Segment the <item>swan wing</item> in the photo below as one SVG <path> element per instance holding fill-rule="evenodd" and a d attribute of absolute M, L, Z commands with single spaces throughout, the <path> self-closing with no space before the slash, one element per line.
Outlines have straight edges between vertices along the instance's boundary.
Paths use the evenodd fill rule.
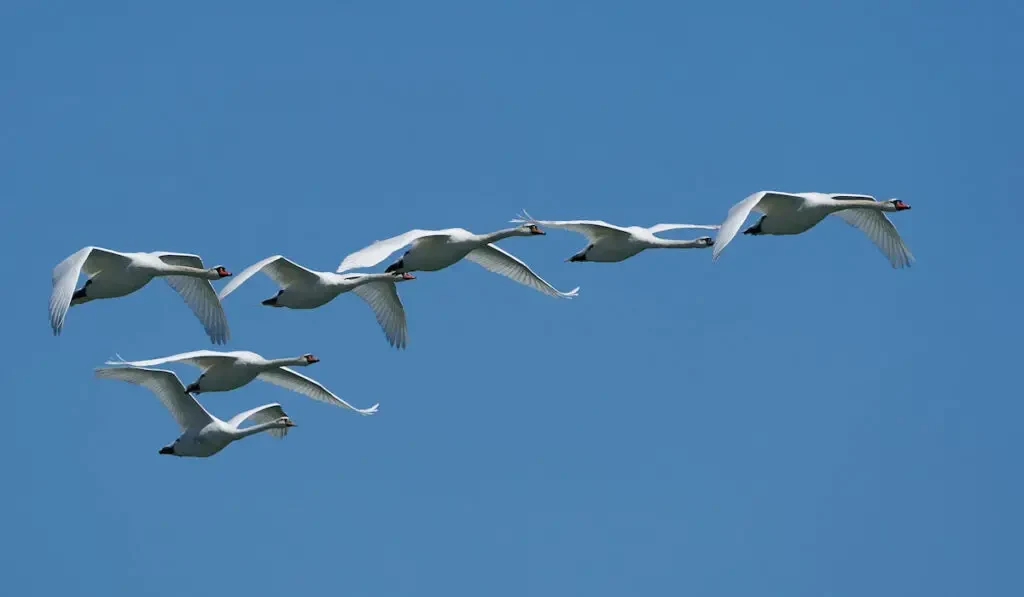
<path fill-rule="evenodd" d="M 251 424 L 256 425 L 274 421 L 287 416 L 280 404 L 276 403 L 264 405 L 239 413 L 226 422 L 227 424 L 236 429 L 244 422 L 248 419 L 251 419 Z M 278 438 L 283 438 L 288 432 L 288 428 L 268 429 L 267 432 L 271 435 Z"/>
<path fill-rule="evenodd" d="M 706 225 L 684 224 L 660 223 L 646 229 L 652 234 L 665 231 L 679 229 L 702 229 L 715 230 L 720 229 L 721 225 Z"/>
<path fill-rule="evenodd" d="M 524 210 L 515 219 L 509 220 L 513 223 L 526 224 L 533 224 L 551 228 L 569 230 L 584 235 L 591 243 L 601 236 L 611 236 L 620 235 L 627 236 L 631 234 L 628 229 L 599 220 L 583 220 L 557 221 L 537 220 Z"/>
<path fill-rule="evenodd" d="M 364 415 L 371 415 L 377 412 L 379 404 L 375 404 L 369 408 L 363 409 L 356 408 L 335 395 L 318 382 L 287 367 L 281 367 L 262 372 L 257 376 L 261 380 L 304 395 L 313 399 L 350 409 Z"/>
<path fill-rule="evenodd" d="M 900 236 L 894 225 L 884 212 L 871 209 L 851 208 L 835 212 L 835 214 L 849 224 L 861 230 L 886 256 L 894 268 L 908 267 L 915 261 L 914 257 Z M 840 201 L 847 200 L 874 200 L 872 196 L 854 195 L 832 195 L 833 199 Z"/>
<path fill-rule="evenodd" d="M 353 291 L 369 305 L 373 311 L 377 321 L 383 330 L 390 344 L 397 348 L 405 348 L 407 344 L 407 329 L 406 316 L 403 305 L 397 292 L 396 284 L 392 281 L 380 280 L 357 286 Z"/>
<path fill-rule="evenodd" d="M 204 427 L 214 419 L 185 389 L 176 374 L 167 370 L 124 367 L 113 367 L 95 369 L 95 375 L 100 378 L 115 379 L 142 386 L 154 393 L 157 397 L 172 414 L 182 431 L 191 428 L 196 429 Z"/>
<path fill-rule="evenodd" d="M 237 358 L 230 353 L 207 350 L 197 350 L 155 359 L 134 361 L 126 361 L 122 359 L 115 361 L 106 361 L 105 364 L 110 365 L 122 365 L 136 367 L 147 367 L 159 365 L 167 363 L 183 363 L 195 366 L 202 369 L 206 369 L 220 361 L 229 360 L 234 360 Z"/>
<path fill-rule="evenodd" d="M 52 289 L 49 304 L 49 316 L 54 335 L 60 334 L 74 293 L 78 278 L 82 271 L 92 276 L 106 269 L 123 269 L 132 262 L 131 257 L 122 253 L 94 246 L 88 246 L 69 256 L 54 268 L 52 274 Z"/>
<path fill-rule="evenodd" d="M 579 287 L 567 292 L 558 291 L 534 272 L 523 262 L 494 244 L 489 244 L 469 252 L 466 258 L 480 265 L 489 271 L 499 274 L 551 296 L 563 298 L 572 298 L 578 295 Z"/>
<path fill-rule="evenodd" d="M 720 226 L 719 231 L 714 241 L 712 256 L 713 260 L 717 260 L 720 254 L 733 238 L 749 215 L 751 211 L 756 210 L 763 213 L 773 205 L 789 204 L 795 207 L 804 199 L 797 195 L 772 191 L 760 191 L 750 195 L 733 206 Z"/>
<path fill-rule="evenodd" d="M 209 280 L 190 276 L 171 275 L 163 278 L 183 299 L 194 314 L 200 321 L 211 340 L 216 344 L 225 344 L 230 336 L 226 315 L 214 289 Z M 201 269 L 205 267 L 200 257 L 196 255 L 165 252 L 155 252 L 154 255 L 167 264 L 192 267 Z"/>
<path fill-rule="evenodd" d="M 421 238 L 431 236 L 440 236 L 448 234 L 450 230 L 442 230 L 438 231 L 415 229 L 387 239 L 377 241 L 368 246 L 345 257 L 336 271 L 341 272 L 353 269 L 367 268 L 376 265 L 401 248 Z"/>
<path fill-rule="evenodd" d="M 294 284 L 315 284 L 319 278 L 318 274 L 280 255 L 274 255 L 257 262 L 234 276 L 221 290 L 218 294 L 218 298 L 222 300 L 249 278 L 261 271 L 269 277 L 277 284 L 283 288 Z"/>

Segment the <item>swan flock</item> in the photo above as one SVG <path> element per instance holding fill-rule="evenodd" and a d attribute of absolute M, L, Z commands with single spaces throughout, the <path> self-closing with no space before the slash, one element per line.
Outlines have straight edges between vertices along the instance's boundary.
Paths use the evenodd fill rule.
<path fill-rule="evenodd" d="M 48 314 L 54 336 L 62 333 L 69 308 L 95 300 L 122 297 L 140 290 L 155 278 L 163 278 L 195 315 L 213 344 L 226 344 L 231 337 L 222 301 L 256 273 L 263 273 L 281 288 L 274 296 L 260 301 L 264 306 L 306 310 L 319 308 L 350 291 L 369 306 L 388 343 L 399 350 L 408 347 L 408 335 L 405 308 L 397 292 L 397 284 L 416 279 L 412 272 L 440 271 L 464 259 L 554 298 L 572 299 L 578 295 L 579 287 L 562 292 L 538 275 L 531 267 L 495 243 L 514 236 L 545 236 L 541 227 L 577 232 L 587 239 L 586 247 L 564 260 L 568 262 L 620 262 L 649 249 L 712 248 L 712 259 L 716 262 L 754 210 L 762 215 L 743 235 L 794 235 L 806 232 L 832 214 L 864 233 L 896 269 L 910 266 L 915 259 L 886 214 L 908 210 L 911 206 L 898 199 L 879 201 L 870 195 L 759 191 L 734 204 L 721 224 L 658 224 L 648 227 L 615 225 L 599 220 L 537 220 L 524 211 L 512 221 L 517 226 L 479 235 L 459 227 L 440 230 L 415 229 L 369 245 L 345 257 L 334 272 L 313 271 L 280 254 L 263 258 L 233 276 L 223 265 L 207 267 L 198 255 L 167 252 L 121 252 L 94 246 L 84 247 L 59 263 L 53 270 Z M 263 432 L 282 438 L 295 424 L 278 403 L 268 404 L 245 411 L 224 422 L 209 413 L 194 396 L 203 393 L 230 392 L 257 380 L 366 416 L 376 414 L 379 404 L 361 408 L 351 405 L 320 383 L 292 369 L 320 362 L 314 355 L 269 359 L 253 352 L 200 350 L 170 356 L 136 361 L 114 360 L 95 370 L 96 377 L 123 381 L 145 387 L 163 403 L 180 427 L 181 435 L 158 453 L 186 457 L 209 457 L 236 440 Z M 201 370 L 194 382 L 184 385 L 173 371 L 152 367 L 166 364 L 188 364 Z M 676 230 L 716 230 L 716 237 L 704 236 L 688 240 L 665 239 L 656 234 Z M 404 248 L 402 255 L 377 273 L 350 271 L 375 267 Z M 210 281 L 233 278 L 217 293 Z M 87 278 L 81 288 L 76 288 L 83 272 Z"/>

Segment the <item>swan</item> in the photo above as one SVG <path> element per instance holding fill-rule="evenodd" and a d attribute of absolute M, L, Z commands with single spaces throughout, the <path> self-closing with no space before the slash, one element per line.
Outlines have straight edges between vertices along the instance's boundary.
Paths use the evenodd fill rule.
<path fill-rule="evenodd" d="M 717 260 L 720 254 L 733 238 L 751 211 L 755 210 L 763 214 L 756 224 L 744 230 L 744 234 L 759 235 L 791 235 L 805 232 L 823 220 L 827 215 L 834 214 L 866 234 L 869 238 L 887 257 L 894 268 L 909 266 L 914 262 L 914 257 L 902 240 L 894 225 L 883 212 L 896 212 L 912 209 L 909 205 L 898 199 L 879 201 L 869 195 L 819 193 L 815 192 L 791 193 L 772 191 L 761 191 L 752 194 L 733 206 L 722 224 L 714 243 L 713 260 Z"/>
<path fill-rule="evenodd" d="M 411 243 L 410 247 L 400 259 L 386 268 L 385 272 L 435 271 L 443 269 L 465 258 L 478 264 L 490 271 L 504 276 L 553 297 L 570 298 L 577 296 L 579 287 L 567 292 L 560 292 L 541 278 L 519 259 L 492 243 L 513 236 L 529 236 L 546 234 L 537 226 L 530 224 L 479 235 L 459 227 L 441 230 L 425 230 L 415 229 L 394 237 L 376 242 L 344 258 L 336 271 L 340 273 L 352 269 L 373 267 L 396 251 Z"/>
<path fill-rule="evenodd" d="M 172 288 L 178 292 L 202 324 L 214 344 L 225 344 L 230 336 L 226 316 L 212 286 L 209 281 L 232 276 L 222 265 L 206 268 L 198 255 L 166 252 L 138 253 L 124 253 L 90 245 L 71 255 L 55 267 L 52 274 L 52 290 L 49 303 L 50 320 L 54 335 L 60 335 L 69 308 L 92 300 L 121 297 L 141 289 L 155 277 L 163 277 Z M 79 274 L 83 271 L 89 276 L 82 288 L 75 290 Z"/>
<path fill-rule="evenodd" d="M 691 240 L 671 240 L 659 238 L 654 234 L 664 231 L 678 229 L 719 229 L 717 225 L 671 224 L 657 224 L 648 228 L 637 226 L 622 227 L 599 220 L 550 221 L 533 219 L 525 210 L 515 219 L 510 221 L 514 223 L 538 224 L 546 227 L 564 229 L 580 233 L 588 239 L 589 243 L 586 248 L 565 260 L 569 262 L 620 262 L 649 248 L 706 248 L 712 246 L 713 242 L 711 238 L 706 236 Z"/>
<path fill-rule="evenodd" d="M 263 272 L 282 288 L 274 297 L 262 301 L 262 305 L 295 309 L 312 309 L 326 304 L 342 293 L 352 291 L 370 306 L 389 343 L 396 348 L 405 348 L 407 343 L 406 315 L 395 286 L 399 282 L 415 279 L 411 273 L 356 273 L 341 275 L 335 273 L 310 270 L 280 255 L 274 255 L 257 262 L 236 275 L 217 295 L 222 301 L 239 286 L 257 272 Z"/>
<path fill-rule="evenodd" d="M 354 407 L 335 395 L 318 382 L 292 370 L 287 366 L 308 366 L 320 361 L 312 353 L 292 358 L 266 359 L 260 355 L 249 351 L 239 351 L 223 352 L 207 350 L 198 350 L 149 360 L 135 361 L 106 361 L 106 365 L 125 365 L 133 367 L 147 367 L 170 363 L 183 363 L 198 367 L 203 371 L 196 381 L 187 386 L 185 390 L 190 393 L 213 392 L 223 392 L 237 389 L 257 379 L 288 389 L 314 399 L 349 409 L 364 415 L 371 415 L 377 412 L 379 404 L 363 409 Z"/>
<path fill-rule="evenodd" d="M 155 394 L 170 412 L 182 430 L 182 434 L 172 443 L 160 449 L 159 454 L 173 455 L 181 457 L 209 457 L 219 452 L 232 442 L 266 430 L 273 436 L 284 437 L 290 427 L 296 426 L 277 403 L 267 404 L 240 413 L 225 422 L 210 414 L 188 393 L 174 372 L 166 370 L 138 368 L 115 367 L 95 369 L 95 375 L 100 378 L 115 379 L 143 386 Z M 252 426 L 242 429 L 239 425 L 250 418 L 254 422 Z"/>

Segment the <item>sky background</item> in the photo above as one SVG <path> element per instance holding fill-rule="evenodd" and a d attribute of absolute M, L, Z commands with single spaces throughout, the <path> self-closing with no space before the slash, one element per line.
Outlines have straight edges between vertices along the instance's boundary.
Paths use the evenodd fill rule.
<path fill-rule="evenodd" d="M 1015 374 L 1021 354 L 1019 203 L 1024 8 L 1019 2 L 464 2 L 224 3 L 216 15 L 187 4 L 5 3 L 0 10 L 0 186 L 5 316 L 2 380 L 8 403 L 2 453 L 0 571 L 10 595 L 144 595 L 274 594 L 383 596 L 570 595 L 1002 596 L 1022 594 L 1022 404 Z M 760 189 L 861 193 L 900 198 L 914 207 L 892 218 L 919 262 L 895 271 L 864 235 L 833 218 L 800 237 L 738 237 L 713 265 L 710 250 L 650 251 L 617 265 L 564 263 L 586 240 L 565 231 L 501 242 L 563 291 L 581 285 L 578 300 L 555 300 L 466 262 L 401 285 L 411 333 L 408 351 L 391 350 L 364 303 L 349 294 L 313 312 L 267 309 L 258 303 L 277 292 L 269 278 L 255 277 L 225 301 L 235 348 L 277 357 L 313 352 L 323 360 L 306 371 L 356 405 L 382 404 L 377 417 L 362 417 L 262 383 L 202 400 L 219 417 L 278 400 L 299 425 L 284 441 L 256 435 L 208 459 L 177 459 L 156 454 L 179 433 L 171 416 L 146 389 L 92 377 L 92 369 L 117 353 L 136 360 L 213 347 L 183 302 L 160 280 L 128 297 L 72 308 L 62 337 L 52 337 L 45 314 L 52 267 L 83 246 L 190 252 L 235 271 L 277 252 L 314 269 L 333 271 L 346 253 L 412 228 L 500 229 L 523 207 L 541 219 L 602 219 L 618 224 L 719 223 L 733 203 Z M 179 367 L 186 384 L 198 371 Z"/>

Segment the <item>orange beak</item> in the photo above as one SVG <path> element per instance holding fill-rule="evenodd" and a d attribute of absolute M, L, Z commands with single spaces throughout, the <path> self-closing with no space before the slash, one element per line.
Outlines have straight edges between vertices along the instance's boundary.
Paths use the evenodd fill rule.
<path fill-rule="evenodd" d="M 415 276 L 407 272 L 402 274 L 403 279 L 407 280 L 411 280 L 415 279 Z"/>

